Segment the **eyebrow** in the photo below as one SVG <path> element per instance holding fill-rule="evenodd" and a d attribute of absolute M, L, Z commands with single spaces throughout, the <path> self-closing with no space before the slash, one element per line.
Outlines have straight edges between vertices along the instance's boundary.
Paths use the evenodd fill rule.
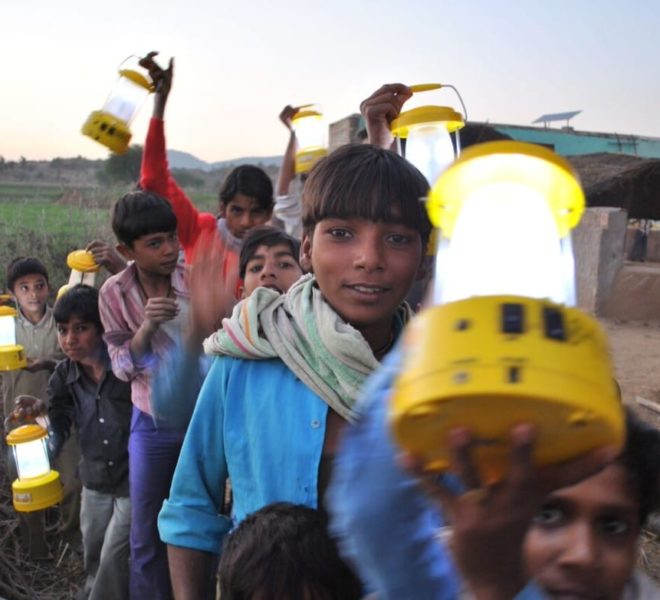
<path fill-rule="evenodd" d="M 275 254 L 275 258 L 279 258 L 287 256 L 293 258 L 294 258 L 293 253 L 290 251 L 280 251 Z M 248 263 L 253 261 L 256 260 L 264 260 L 266 255 L 262 254 L 255 254 L 249 259 Z"/>

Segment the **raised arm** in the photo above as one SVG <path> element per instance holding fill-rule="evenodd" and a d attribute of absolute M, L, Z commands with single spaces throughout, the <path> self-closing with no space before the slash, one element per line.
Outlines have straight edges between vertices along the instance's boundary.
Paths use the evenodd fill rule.
<path fill-rule="evenodd" d="M 292 127 L 292 117 L 298 112 L 298 108 L 287 105 L 281 112 L 279 116 L 280 120 L 289 131 L 289 139 L 286 147 L 278 177 L 276 192 L 276 196 L 283 196 L 289 193 L 290 184 L 295 176 L 295 156 L 297 148 L 297 141 L 295 133 Z"/>
<path fill-rule="evenodd" d="M 377 90 L 361 103 L 360 109 L 365 121 L 369 142 L 385 149 L 391 149 L 393 138 L 390 131 L 390 124 L 399 114 L 404 103 L 411 97 L 412 93 L 408 87 L 399 83 L 386 84 Z"/>

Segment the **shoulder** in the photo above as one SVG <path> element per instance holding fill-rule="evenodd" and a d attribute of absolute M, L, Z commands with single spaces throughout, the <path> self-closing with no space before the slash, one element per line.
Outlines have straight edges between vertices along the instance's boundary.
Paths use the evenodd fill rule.
<path fill-rule="evenodd" d="M 125 269 L 109 277 L 103 284 L 100 289 L 99 294 L 104 295 L 110 293 L 114 290 L 125 289 L 134 285 L 136 285 L 135 273 L 136 269 L 134 263 L 130 263 Z"/>

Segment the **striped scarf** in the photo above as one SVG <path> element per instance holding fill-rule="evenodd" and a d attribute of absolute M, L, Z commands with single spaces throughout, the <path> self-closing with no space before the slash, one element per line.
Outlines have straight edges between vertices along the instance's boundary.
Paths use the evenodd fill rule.
<path fill-rule="evenodd" d="M 257 288 L 248 298 L 236 305 L 231 316 L 223 320 L 223 327 L 203 342 L 206 354 L 223 355 L 252 360 L 280 358 L 292 372 L 342 417 L 352 423 L 356 419 L 355 404 L 364 380 L 380 365 L 369 345 L 359 331 L 341 319 L 323 298 L 312 275 L 305 275 L 292 286 L 287 293 L 282 295 L 268 288 Z M 401 322 L 406 323 L 413 314 L 405 302 L 397 310 Z"/>

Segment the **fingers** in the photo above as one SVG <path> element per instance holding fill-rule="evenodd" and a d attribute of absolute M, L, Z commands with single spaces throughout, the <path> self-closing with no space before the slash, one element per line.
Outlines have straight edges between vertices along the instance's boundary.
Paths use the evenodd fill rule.
<path fill-rule="evenodd" d="M 482 484 L 479 474 L 472 457 L 473 440 L 470 431 L 464 428 L 455 428 L 449 432 L 448 438 L 450 451 L 452 458 L 452 470 L 457 474 L 468 489 L 475 489 L 480 488 Z"/>
<path fill-rule="evenodd" d="M 533 486 L 534 480 L 533 449 L 537 433 L 535 427 L 529 424 L 518 424 L 510 431 L 510 464 L 507 479 L 511 489 L 518 493 L 525 490 L 529 490 Z"/>
<path fill-rule="evenodd" d="M 441 504 L 450 512 L 452 512 L 456 501 L 456 495 L 443 484 L 437 473 L 429 473 L 424 470 L 424 464 L 421 458 L 409 453 L 402 453 L 397 457 L 397 461 L 400 466 L 418 480 L 420 486 L 430 498 Z"/>
<path fill-rule="evenodd" d="M 176 301 L 171 298 L 163 297 L 161 298 L 149 298 L 145 307 L 145 317 L 151 321 L 157 323 L 173 319 L 178 315 L 180 309 Z"/>
<path fill-rule="evenodd" d="M 403 105 L 413 94 L 408 87 L 402 84 L 397 83 L 395 84 L 385 84 L 361 103 L 360 109 L 364 117 L 378 115 L 387 115 L 390 121 L 399 114 Z"/>

